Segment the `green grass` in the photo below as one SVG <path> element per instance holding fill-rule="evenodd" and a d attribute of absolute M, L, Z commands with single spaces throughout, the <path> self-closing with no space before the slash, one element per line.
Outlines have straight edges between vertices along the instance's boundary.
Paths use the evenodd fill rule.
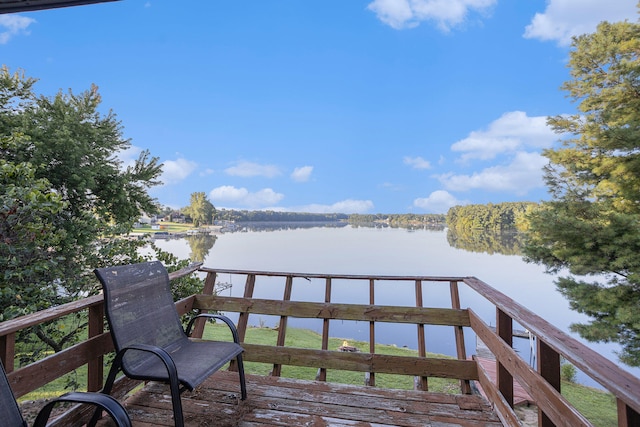
<path fill-rule="evenodd" d="M 187 223 L 162 222 L 155 225 L 161 226 L 161 229 L 152 229 L 150 225 L 144 225 L 140 227 L 132 229 L 132 232 L 141 233 L 148 233 L 152 234 L 158 232 L 171 232 L 169 233 L 184 232 L 194 228 L 193 224 Z"/>
<path fill-rule="evenodd" d="M 565 381 L 561 384 L 562 395 L 581 413 L 595 426 L 600 427 L 613 427 L 618 425 L 617 420 L 617 410 L 616 399 L 612 394 L 604 392 L 600 390 Z"/>
<path fill-rule="evenodd" d="M 597 427 L 617 426 L 616 399 L 610 394 L 597 389 L 563 381 L 562 386 L 562 393 L 571 404 Z M 19 401 L 43 399 L 55 397 L 69 390 L 66 386 L 70 378 L 79 384 L 86 384 L 86 366 L 74 373 L 58 379 L 37 390 L 22 397 Z M 308 330 L 288 327 L 285 342 L 285 346 L 312 349 L 321 349 L 321 337 L 318 333 Z M 246 333 L 245 342 L 252 344 L 267 345 L 276 345 L 278 330 L 265 327 L 249 327 Z M 376 386 L 384 388 L 413 389 L 413 377 L 400 375 L 376 374 Z M 363 372 L 328 370 L 327 381 L 348 384 L 363 385 L 365 377 Z M 290 378 L 314 380 L 317 372 L 316 368 L 289 366 L 283 366 L 281 376 Z M 451 393 L 459 393 L 459 381 L 436 378 L 429 378 L 429 389 L 436 392 Z M 225 324 L 208 324 L 205 330 L 204 339 L 231 340 L 231 334 Z M 417 356 L 417 351 L 388 345 L 376 345 L 376 353 L 401 356 Z M 248 374 L 268 375 L 273 368 L 272 364 L 245 362 L 245 369 Z M 329 338 L 329 350 L 336 350 L 343 344 L 344 338 Z M 369 343 L 349 339 L 349 345 L 368 351 Z M 450 358 L 449 356 L 426 354 L 433 357 Z M 108 365 L 105 369 L 105 376 L 108 369 Z"/>

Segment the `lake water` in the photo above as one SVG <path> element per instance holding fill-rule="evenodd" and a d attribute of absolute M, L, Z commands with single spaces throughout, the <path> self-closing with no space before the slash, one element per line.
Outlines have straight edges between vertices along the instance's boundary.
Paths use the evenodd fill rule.
<path fill-rule="evenodd" d="M 220 234 L 204 259 L 204 265 L 211 268 L 309 273 L 428 276 L 475 276 L 505 294 L 565 332 L 621 366 L 635 376 L 640 376 L 640 369 L 620 365 L 615 353 L 620 347 L 612 343 L 589 343 L 569 331 L 569 324 L 588 320 L 585 316 L 570 310 L 567 300 L 556 290 L 553 276 L 546 274 L 541 266 L 525 263 L 520 256 L 471 252 L 451 247 L 447 241 L 446 231 L 361 227 L 360 226 L 296 228 L 267 231 L 242 231 Z M 376 324 L 376 340 L 381 343 L 417 348 L 417 335 L 415 326 L 391 330 L 384 324 Z M 427 351 L 455 355 L 455 344 L 450 327 L 431 327 L 427 332 Z M 495 308 L 461 284 L 460 291 L 462 308 L 470 307 L 488 323 L 495 325 Z M 368 340 L 368 322 L 349 322 L 331 321 L 330 332 L 335 337 Z M 377 304 L 415 306 L 415 294 L 377 285 L 375 298 Z M 332 301 L 368 304 L 368 284 L 360 288 L 341 289 L 336 284 L 332 288 Z M 451 307 L 448 283 L 430 288 L 424 306 Z M 192 250 L 186 239 L 156 240 L 158 246 L 182 258 L 191 257 Z M 313 285 L 299 287 L 294 283 L 293 299 L 309 298 L 315 301 L 324 301 L 324 282 Z M 224 291 L 225 295 L 242 296 L 244 281 L 239 277 L 219 277 L 219 280 L 231 283 L 233 287 Z M 283 286 L 256 287 L 255 297 L 281 298 L 283 293 Z M 288 325 L 321 331 L 321 322 L 315 319 L 291 319 Z M 514 346 L 526 361 L 532 360 L 529 340 L 514 338 Z M 470 330 L 465 330 L 467 354 L 475 353 L 475 337 Z M 278 319 L 252 316 L 249 323 L 275 326 Z M 598 385 L 579 372 L 578 382 L 593 386 Z M 408 295 L 409 300 L 398 300 Z"/>

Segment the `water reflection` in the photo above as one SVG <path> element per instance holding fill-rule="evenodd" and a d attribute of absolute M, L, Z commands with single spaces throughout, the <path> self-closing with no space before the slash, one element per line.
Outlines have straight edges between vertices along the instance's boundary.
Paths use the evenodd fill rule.
<path fill-rule="evenodd" d="M 284 230 L 307 229 L 322 227 L 329 228 L 342 228 L 348 225 L 346 222 L 340 221 L 325 222 L 306 221 L 302 222 L 247 222 L 239 223 L 237 229 L 232 232 L 238 231 L 242 232 L 257 231 L 279 231 Z"/>
<path fill-rule="evenodd" d="M 447 229 L 447 241 L 451 247 L 463 249 L 467 251 L 491 254 L 497 253 L 507 255 L 522 255 L 523 237 L 522 233 L 512 232 L 505 232 L 485 230 L 470 232 L 459 232 L 452 229 Z"/>
<path fill-rule="evenodd" d="M 213 247 L 218 237 L 215 235 L 204 233 L 198 233 L 185 236 L 184 238 L 188 243 L 191 250 L 189 258 L 194 262 L 203 262 L 209 252 Z"/>

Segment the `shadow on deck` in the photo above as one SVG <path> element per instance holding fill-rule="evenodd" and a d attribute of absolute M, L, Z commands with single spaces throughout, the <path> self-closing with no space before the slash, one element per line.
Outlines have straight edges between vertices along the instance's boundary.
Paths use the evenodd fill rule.
<path fill-rule="evenodd" d="M 356 426 L 477 426 L 503 426 L 486 399 L 478 395 L 447 394 L 408 390 L 395 390 L 313 381 L 296 380 L 279 377 L 247 375 L 247 385 L 250 392 L 247 401 L 240 401 L 236 372 L 220 371 L 211 377 L 199 388 L 183 395 L 185 425 L 189 427 L 202 426 L 339 426 L 343 425 Z M 173 426 L 169 388 L 159 383 L 148 383 L 143 389 L 127 399 L 125 404 L 135 427 Z"/>

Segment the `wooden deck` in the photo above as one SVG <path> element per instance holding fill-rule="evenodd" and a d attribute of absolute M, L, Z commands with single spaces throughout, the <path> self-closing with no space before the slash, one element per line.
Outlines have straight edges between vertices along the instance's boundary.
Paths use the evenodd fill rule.
<path fill-rule="evenodd" d="M 329 274 L 247 271 L 214 269 L 195 264 L 169 275 L 171 279 L 188 276 L 196 271 L 207 274 L 202 292 L 176 302 L 177 314 L 212 311 L 238 314 L 238 335 L 245 350 L 244 361 L 268 364 L 272 377 L 249 376 L 249 400 L 238 402 L 239 386 L 236 373 L 220 372 L 195 392 L 183 396 L 187 426 L 289 426 L 308 425 L 473 427 L 522 426 L 523 419 L 544 427 L 594 426 L 560 393 L 561 359 L 565 359 L 599 383 L 615 397 L 618 427 L 640 426 L 640 380 L 475 277 L 333 275 Z M 87 390 L 101 390 L 104 379 L 104 357 L 114 349 L 109 333 L 104 331 L 104 303 L 101 294 L 0 323 L 0 356 L 15 396 L 19 398 L 83 366 L 87 369 Z M 67 315 L 87 317 L 87 339 L 26 366 L 18 366 L 17 338 L 32 327 L 51 321 L 62 321 Z M 137 381 L 124 379 L 117 383 L 114 393 L 121 402 L 127 393 L 133 393 L 126 403 L 136 427 L 173 426 L 171 405 L 166 388 L 155 383 L 139 390 Z M 376 326 L 380 323 L 414 324 L 417 332 L 418 354 L 388 355 L 376 352 Z M 331 325 L 344 321 L 360 321 L 369 323 L 369 348 L 359 352 L 342 352 L 329 348 Z M 405 375 L 417 379 L 418 388 L 428 389 L 428 378 L 445 378 L 460 384 L 458 396 L 419 391 L 388 390 L 375 387 L 377 374 Z M 313 382 L 279 378 L 282 366 L 312 367 L 320 380 L 326 380 L 327 371 L 355 372 L 369 381 L 370 387 L 340 385 L 323 381 Z M 287 342 L 287 322 L 288 318 L 319 319 L 322 323 L 321 348 L 299 348 Z M 426 325 L 451 327 L 456 346 L 456 358 L 426 357 Z M 275 343 L 269 345 L 253 343 L 247 334 L 250 316 L 280 316 Z M 498 383 L 483 365 L 466 357 L 465 333 L 474 333 L 495 359 L 500 373 Z M 471 308 L 462 309 L 459 290 L 463 286 L 478 293 L 496 307 L 495 329 Z M 528 330 L 536 339 L 537 369 L 533 368 L 512 349 L 515 323 Z M 378 285 L 389 286 L 396 282 L 405 284 L 393 289 L 402 289 L 415 297 L 415 306 L 388 306 L 375 304 L 375 290 Z M 331 302 L 332 287 L 347 287 L 356 282 L 369 284 L 369 305 Z M 244 297 L 230 297 L 214 294 L 218 274 L 245 276 Z M 448 285 L 451 297 L 451 308 L 423 306 L 423 297 L 428 290 Z M 536 405 L 534 418 L 514 412 L 516 383 L 520 384 Z M 83 417 L 91 414 L 91 408 L 73 408 L 58 418 L 50 427 L 77 427 Z M 324 302 L 290 300 L 294 288 L 311 284 L 325 293 Z M 284 290 L 282 299 L 254 299 L 254 289 L 272 285 L 281 279 Z M 481 385 L 487 397 L 470 395 L 472 383 Z M 202 338 L 204 322 L 194 328 L 193 338 Z"/>
<path fill-rule="evenodd" d="M 369 387 L 251 375 L 246 376 L 249 395 L 247 401 L 240 401 L 237 373 L 224 371 L 215 374 L 192 393 L 184 393 L 183 400 L 186 427 L 217 426 L 244 426 L 395 426 L 472 427 L 477 426 L 494 427 L 503 426 L 485 398 L 478 395 L 454 395 L 408 390 L 392 390 Z M 157 383 L 148 383 L 144 389 L 127 399 L 125 404 L 135 427 L 173 426 L 171 403 L 167 387 Z"/>

